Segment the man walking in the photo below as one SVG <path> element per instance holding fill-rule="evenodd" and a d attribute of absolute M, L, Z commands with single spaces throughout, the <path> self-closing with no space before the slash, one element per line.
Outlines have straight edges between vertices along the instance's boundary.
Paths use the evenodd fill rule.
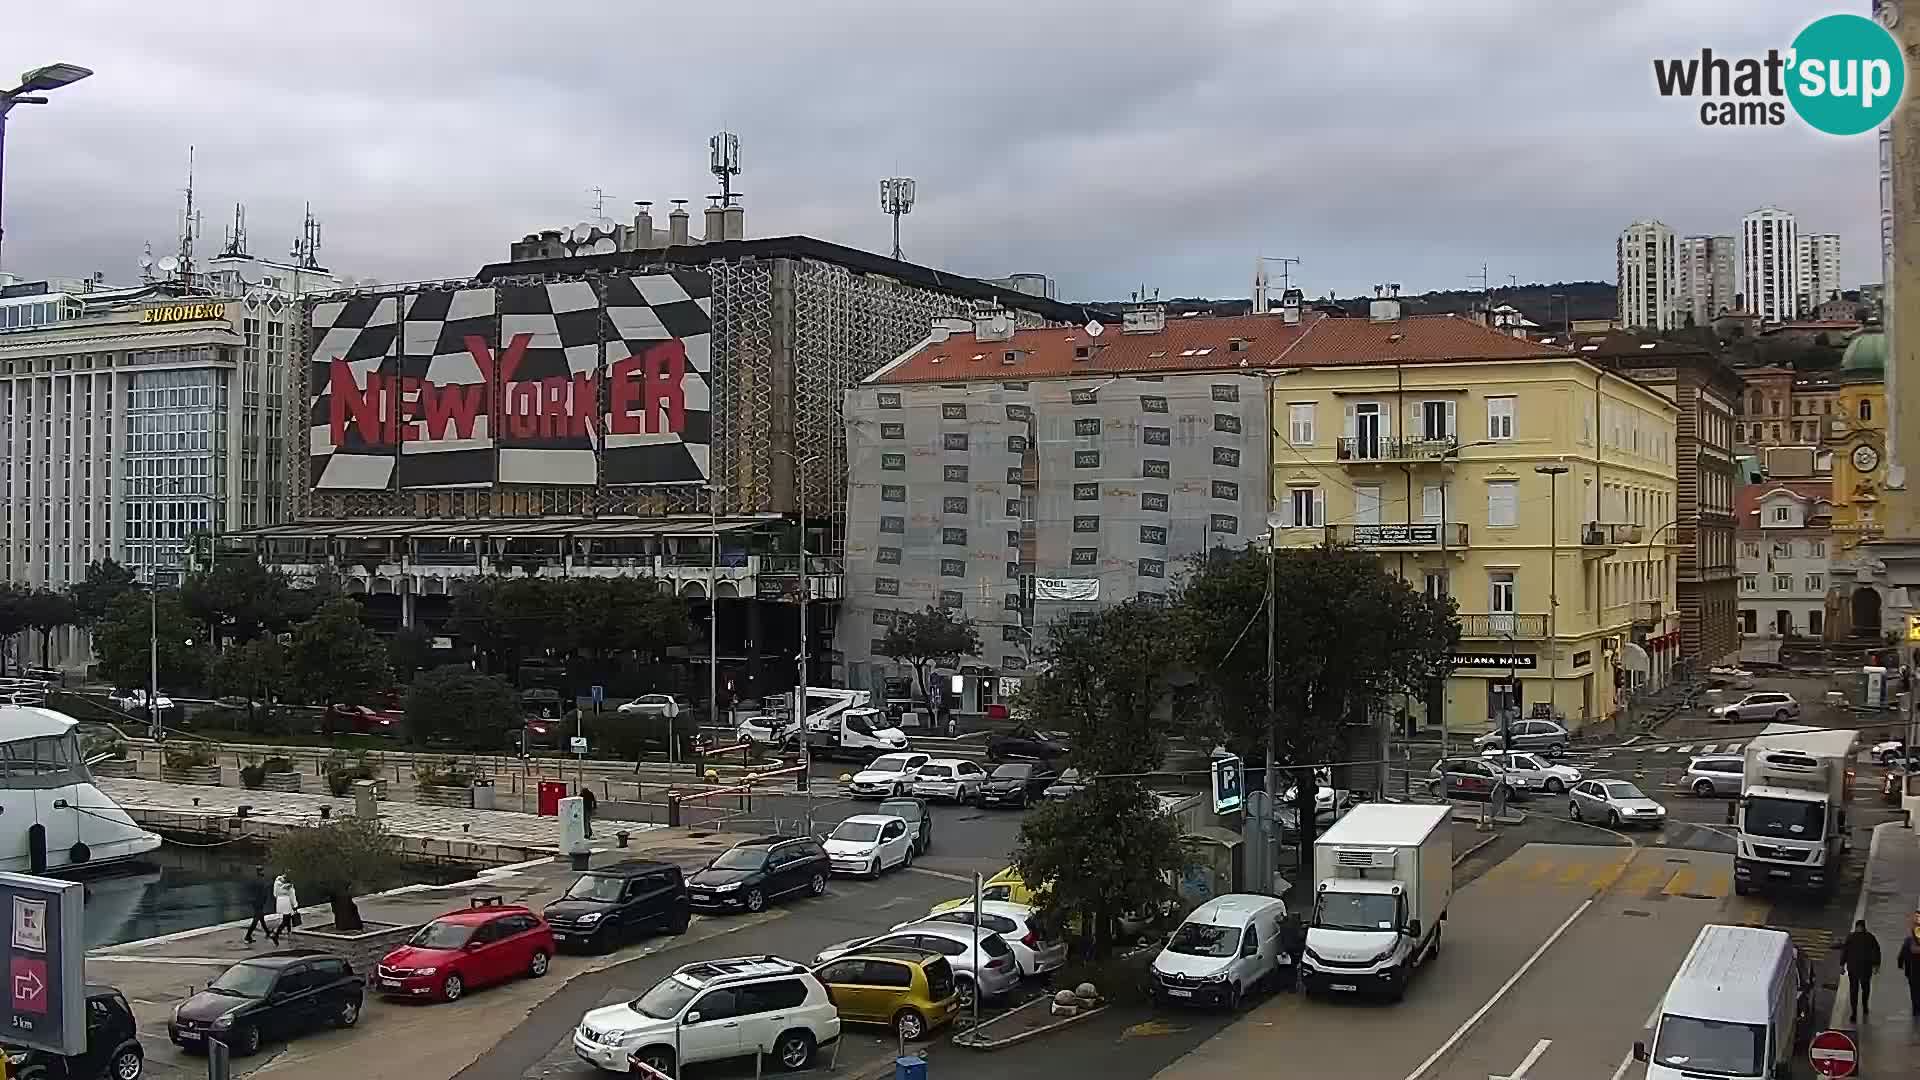
<path fill-rule="evenodd" d="M 1854 929 L 1843 943 L 1841 961 L 1849 982 L 1851 1020 L 1857 1024 L 1863 1012 L 1870 1014 L 1870 994 L 1873 978 L 1882 960 L 1881 950 L 1876 939 L 1870 934 L 1863 920 L 1856 921 Z"/>
<path fill-rule="evenodd" d="M 590 839 L 594 837 L 592 829 L 597 800 L 590 786 L 583 783 L 580 788 L 580 797 L 582 801 L 583 816 L 585 829 L 585 836 Z"/>
<path fill-rule="evenodd" d="M 1920 1017 L 1920 930 L 1916 930 L 1905 937 L 1897 957 L 1897 967 L 1904 972 L 1910 993 L 1912 1010 L 1915 1017 Z"/>
<path fill-rule="evenodd" d="M 272 901 L 272 894 L 262 868 L 256 867 L 254 877 L 248 882 L 247 895 L 252 918 L 247 927 L 243 943 L 251 945 L 254 941 L 254 934 L 257 927 L 261 934 L 271 936 L 271 932 L 265 924 L 264 919 Z"/>

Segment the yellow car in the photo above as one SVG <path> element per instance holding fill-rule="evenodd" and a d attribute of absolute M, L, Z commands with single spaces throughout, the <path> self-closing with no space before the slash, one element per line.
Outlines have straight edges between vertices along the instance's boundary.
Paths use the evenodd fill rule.
<path fill-rule="evenodd" d="M 890 1025 L 903 1040 L 918 1040 L 953 1021 L 961 1005 L 950 963 L 941 954 L 901 949 L 870 949 L 845 955 L 818 967 L 812 974 L 823 984 L 842 1021 Z"/>
<path fill-rule="evenodd" d="M 1009 867 L 997 873 L 983 883 L 981 899 L 985 901 L 1000 901 L 1032 906 L 1036 903 L 1035 893 L 1023 883 L 1016 868 Z M 971 905 L 975 899 L 970 895 L 937 904 L 930 911 L 931 915 Z"/>

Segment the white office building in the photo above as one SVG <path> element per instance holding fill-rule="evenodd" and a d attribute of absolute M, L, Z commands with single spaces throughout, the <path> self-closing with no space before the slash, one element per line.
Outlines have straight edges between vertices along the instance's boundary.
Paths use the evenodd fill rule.
<path fill-rule="evenodd" d="M 1743 310 L 1758 316 L 1764 325 L 1791 321 L 1797 313 L 1799 296 L 1797 258 L 1799 250 L 1797 224 L 1794 215 L 1777 207 L 1763 207 L 1742 218 L 1738 260 L 1738 278 Z"/>
<path fill-rule="evenodd" d="M 1840 278 L 1840 236 L 1833 233 L 1800 234 L 1796 247 L 1796 268 L 1798 289 L 1797 314 L 1809 317 L 1820 305 L 1838 297 L 1842 289 Z"/>
<path fill-rule="evenodd" d="M 1666 330 L 1682 326 L 1677 299 L 1675 236 L 1671 229 L 1659 221 L 1642 221 L 1631 224 L 1619 236 L 1616 247 L 1617 272 L 1618 320 L 1622 327 L 1637 329 Z"/>
<path fill-rule="evenodd" d="M 1734 237 L 1721 235 L 1686 236 L 1676 241 L 1676 285 L 1678 313 L 1683 325 L 1690 319 L 1693 325 L 1706 326 L 1721 313 L 1733 309 L 1736 295 L 1735 280 L 1736 243 Z"/>
<path fill-rule="evenodd" d="M 212 259 L 189 291 L 177 281 L 110 290 L 97 281 L 0 279 L 0 495 L 5 501 L 0 526 L 0 580 L 58 589 L 82 578 L 90 561 L 115 558 L 144 578 L 169 581 L 184 571 L 192 538 L 274 524 L 285 509 L 284 387 L 299 320 L 296 292 L 334 286 L 326 270 L 267 262 L 242 255 Z M 34 661 L 78 669 L 89 660 L 79 634 L 56 635 L 49 654 Z M 21 635 L 22 646 L 37 654 L 36 635 Z"/>

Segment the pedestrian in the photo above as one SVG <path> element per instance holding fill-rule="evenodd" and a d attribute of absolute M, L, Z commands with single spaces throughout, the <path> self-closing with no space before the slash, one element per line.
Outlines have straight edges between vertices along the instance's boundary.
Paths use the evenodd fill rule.
<path fill-rule="evenodd" d="M 273 881 L 272 890 L 277 918 L 268 935 L 271 942 L 278 945 L 283 937 L 290 937 L 300 921 L 298 910 L 299 904 L 296 891 L 287 875 L 281 873 Z"/>
<path fill-rule="evenodd" d="M 1920 1017 L 1920 930 L 1916 930 L 1905 937 L 1900 951 L 1897 956 L 1897 967 L 1904 972 L 1910 993 L 1912 1010 L 1915 1017 Z"/>
<path fill-rule="evenodd" d="M 582 784 L 580 790 L 585 828 L 585 836 L 589 839 L 593 838 L 592 826 L 596 805 L 596 798 L 589 785 Z"/>
<path fill-rule="evenodd" d="M 247 882 L 247 893 L 251 917 L 245 933 L 244 943 L 251 945 L 254 941 L 254 935 L 256 927 L 261 934 L 271 937 L 271 932 L 265 922 L 265 916 L 271 908 L 272 894 L 268 881 L 264 878 L 264 868 L 256 867 L 254 877 Z"/>
<path fill-rule="evenodd" d="M 1870 995 L 1873 979 L 1883 958 L 1878 941 L 1868 932 L 1864 920 L 1859 920 L 1842 946 L 1841 962 L 1849 980 L 1851 1021 L 1857 1023 L 1862 1013 L 1870 1013 Z"/>
<path fill-rule="evenodd" d="M 1306 932 L 1303 918 L 1298 913 L 1291 913 L 1282 920 L 1279 933 L 1279 947 L 1286 960 L 1287 970 L 1281 977 L 1282 985 L 1285 990 L 1292 991 L 1299 987 L 1301 964 L 1305 950 Z"/>

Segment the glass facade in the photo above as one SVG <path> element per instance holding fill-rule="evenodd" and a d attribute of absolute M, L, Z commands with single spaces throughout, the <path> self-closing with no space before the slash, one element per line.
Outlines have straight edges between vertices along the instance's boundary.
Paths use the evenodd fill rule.
<path fill-rule="evenodd" d="M 126 560 L 143 576 L 153 567 L 175 568 L 184 565 L 192 536 L 214 529 L 216 500 L 224 485 L 226 445 L 224 372 L 212 367 L 135 373 L 128 379 L 126 394 L 125 477 L 122 495 Z"/>

